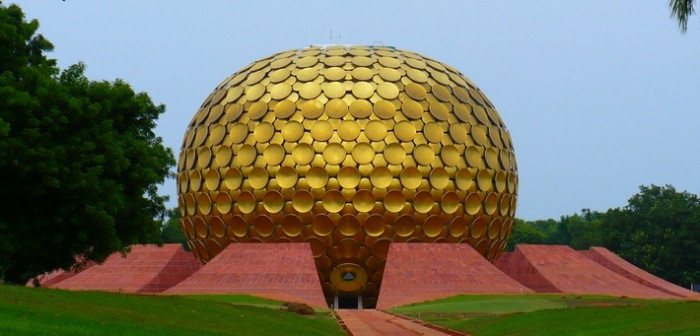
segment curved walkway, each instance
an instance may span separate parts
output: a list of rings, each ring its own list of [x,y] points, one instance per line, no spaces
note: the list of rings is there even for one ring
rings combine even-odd
[[[369,309],[361,310],[337,309],[336,313],[351,335],[357,336],[388,335],[396,335],[405,336],[414,335],[437,336],[444,336],[449,334],[438,331],[408,320],[377,310]]]

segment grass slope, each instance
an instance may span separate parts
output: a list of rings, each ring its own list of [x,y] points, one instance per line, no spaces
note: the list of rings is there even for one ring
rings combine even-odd
[[[303,316],[283,310],[280,302],[246,296],[199,296],[190,298],[182,296],[153,296],[95,292],[85,292],[6,286],[0,286],[0,335],[172,335],[345,335],[335,320],[327,313],[321,313],[311,316]]]
[[[467,332],[476,336],[499,335],[687,335],[700,335],[700,301],[662,300],[650,300],[597,296],[568,296],[535,294],[537,295],[491,295],[459,296],[396,308],[391,311],[419,318],[452,329]]]

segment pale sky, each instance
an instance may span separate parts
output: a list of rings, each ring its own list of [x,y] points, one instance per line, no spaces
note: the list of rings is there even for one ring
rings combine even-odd
[[[517,216],[527,220],[557,218],[588,208],[599,211],[624,206],[640,185],[671,184],[678,189],[700,195],[700,33],[699,16],[691,17],[687,34],[680,34],[675,21],[670,18],[666,0],[506,1],[181,1],[16,0],[3,2],[20,4],[28,19],[39,19],[39,31],[56,46],[49,57],[57,59],[61,69],[80,61],[85,62],[89,79],[97,80],[122,78],[136,90],[147,92],[156,103],[163,103],[168,108],[159,121],[157,131],[177,157],[186,126],[204,99],[221,81],[249,63],[277,52],[317,44],[380,44],[413,51],[453,66],[476,83],[495,105],[512,136],[521,180]],[[175,181],[168,181],[160,191],[171,196],[170,207],[177,206]]]

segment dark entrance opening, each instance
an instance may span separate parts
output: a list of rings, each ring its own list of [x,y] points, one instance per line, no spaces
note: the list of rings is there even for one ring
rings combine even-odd
[[[338,296],[338,309],[358,309],[358,297],[354,296]]]

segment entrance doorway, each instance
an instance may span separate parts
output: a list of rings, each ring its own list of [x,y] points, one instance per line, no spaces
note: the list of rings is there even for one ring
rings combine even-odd
[[[337,309],[363,309],[362,301],[362,296],[346,295],[339,295],[335,297],[334,307]]]

